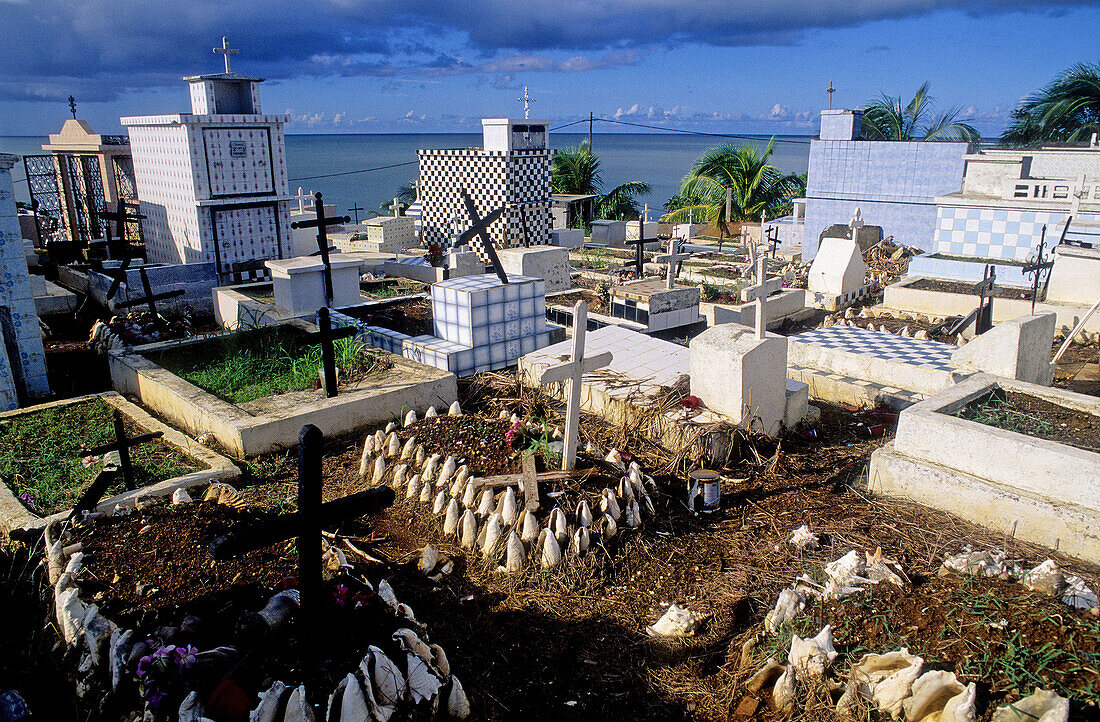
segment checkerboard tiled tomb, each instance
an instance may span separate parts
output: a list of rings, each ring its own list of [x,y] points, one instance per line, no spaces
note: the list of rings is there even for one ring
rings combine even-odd
[[[568,249],[559,247],[550,246],[544,247],[503,249],[497,253],[503,268],[509,276],[518,275],[544,279],[546,283],[545,291],[551,293],[568,290],[571,286]]]
[[[524,354],[546,347],[550,341],[545,319],[545,282],[541,279],[513,275],[506,286],[494,275],[486,274],[445,280],[432,285],[431,294],[435,335],[412,336],[374,326],[362,326],[370,343],[413,360],[453,372],[460,376],[512,366]],[[347,317],[341,317],[346,322],[355,322]]]
[[[609,246],[621,246],[625,244],[626,236],[626,223],[622,221],[606,220],[595,220],[591,222],[592,243]]]
[[[266,265],[271,271],[276,306],[290,311],[295,314],[316,312],[320,308],[326,306],[337,308],[354,305],[364,301],[360,295],[359,278],[360,259],[345,257],[340,254],[333,254],[330,258],[332,289],[332,304],[327,303],[324,275],[324,266],[319,257],[303,257],[267,261]]]
[[[646,279],[612,287],[610,315],[643,325],[650,331],[664,330],[693,324],[701,320],[699,309],[701,293],[697,286],[678,286],[670,290],[663,279]]]

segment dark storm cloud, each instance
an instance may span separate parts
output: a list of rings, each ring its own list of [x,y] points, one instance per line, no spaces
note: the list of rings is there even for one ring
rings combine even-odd
[[[234,59],[239,70],[275,79],[315,75],[422,76],[550,71],[579,72],[636,63],[650,50],[676,42],[723,46],[795,43],[807,30],[857,25],[867,21],[913,16],[948,8],[979,15],[1012,11],[1057,12],[1073,6],[1096,4],[1096,0],[822,0],[750,0],[742,3],[729,0],[473,0],[450,2],[443,0],[173,0],[152,3],[147,0],[0,0],[0,12],[8,32],[0,50],[0,98],[29,100],[60,99],[75,91],[90,99],[109,99],[128,89],[165,85],[185,74],[216,71],[221,61],[210,52],[224,34],[243,54]]]

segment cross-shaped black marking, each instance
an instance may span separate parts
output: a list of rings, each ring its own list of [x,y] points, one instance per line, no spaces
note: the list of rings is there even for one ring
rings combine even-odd
[[[359,207],[356,202],[352,207],[347,210],[354,213],[354,221],[357,225],[359,223],[359,219],[358,212],[366,209]]]
[[[112,245],[115,240],[111,232],[111,221],[115,222],[118,235],[117,240],[123,252],[115,255],[129,256],[128,249],[123,245],[126,241],[125,224],[130,221],[145,219],[146,216],[138,212],[131,213],[126,207],[125,202],[120,201],[116,206],[116,210],[112,212],[105,209],[97,214],[99,218],[105,220],[105,236],[108,258],[112,258]]]
[[[475,204],[464,189],[462,195],[471,224],[470,228],[461,235],[456,242],[457,247],[466,244],[475,236],[480,236],[493,268],[503,284],[508,284],[508,277],[500,262],[488,232],[488,226],[498,219],[504,211],[503,207],[498,208],[488,214],[484,219],[480,218]]]
[[[333,291],[329,253],[334,248],[329,246],[327,235],[327,226],[351,222],[351,218],[347,216],[339,217],[325,217],[322,199],[322,193],[318,192],[315,195],[315,219],[303,221],[296,221],[291,224],[291,228],[317,228],[317,235],[318,251],[312,255],[320,255],[324,268],[323,275],[324,279],[327,305],[331,305],[333,297]]]
[[[1049,283],[1049,271],[1054,265],[1054,260],[1044,261],[1045,245],[1045,234],[1048,227],[1044,224],[1041,235],[1036,254],[1036,259],[1033,263],[1026,265],[1021,269],[1023,273],[1029,273],[1033,274],[1033,278],[1031,300],[1031,312],[1034,316],[1036,303],[1039,296],[1040,279],[1044,270],[1048,270],[1047,277]]]
[[[776,257],[777,249],[780,243],[779,236],[778,227],[772,226],[767,229],[767,243],[770,245],[771,255],[773,259]]]
[[[331,324],[330,313],[328,307],[323,307],[318,310],[318,331],[306,335],[306,339],[313,343],[320,343],[322,351],[322,363],[326,396],[332,398],[337,396],[337,388],[338,382],[336,374],[335,355],[333,341],[356,335],[357,331],[355,327],[342,327],[334,329]]]
[[[636,278],[640,279],[643,277],[644,255],[644,248],[645,244],[659,242],[660,238],[638,238],[640,239],[628,240],[624,242],[635,246],[635,254],[634,265],[636,269]]]
[[[988,264],[984,268],[983,280],[972,287],[972,292],[978,295],[978,307],[957,323],[947,332],[950,336],[962,331],[973,322],[975,323],[975,334],[980,335],[992,328],[993,297],[994,287],[996,277],[995,272],[995,266]]]
[[[94,457],[114,451],[118,452],[120,461],[117,470],[105,468],[92,483],[75,506],[69,518],[76,518],[83,510],[91,511],[96,507],[104,494],[121,474],[126,489],[131,491],[134,487],[133,470],[129,450],[133,447],[161,437],[163,432],[153,432],[127,438],[121,412],[116,409],[113,414],[113,423],[115,438],[114,442],[83,450],[79,453],[80,457]]]
[[[322,456],[324,437],[320,429],[311,424],[302,427],[299,434],[298,455],[298,509],[296,513],[286,514],[216,539],[209,546],[215,560],[222,561],[293,537],[297,537],[298,569],[297,578],[301,595],[301,618],[315,624],[319,618],[322,577],[322,530],[324,526],[376,513],[392,504],[395,498],[394,490],[388,486],[379,486],[322,504]]]
[[[138,269],[145,296],[136,298],[131,297],[126,301],[115,304],[119,308],[128,308],[144,304],[151,315],[157,316],[156,302],[181,296],[185,294],[185,289],[178,289],[157,294],[153,294],[145,266],[140,266]],[[118,284],[125,276],[125,272],[122,268],[117,280]],[[111,286],[117,290],[115,284]]]

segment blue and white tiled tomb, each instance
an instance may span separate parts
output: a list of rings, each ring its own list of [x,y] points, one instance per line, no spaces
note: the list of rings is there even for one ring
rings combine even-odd
[[[393,330],[367,324],[335,311],[332,317],[341,324],[360,327],[362,338],[372,345],[413,360],[464,376],[479,372],[496,370],[516,364],[520,356],[547,346],[550,342],[546,320],[545,283],[543,279],[512,275],[505,285],[495,275],[485,274],[449,279],[432,285],[431,290],[434,335],[412,336]]]

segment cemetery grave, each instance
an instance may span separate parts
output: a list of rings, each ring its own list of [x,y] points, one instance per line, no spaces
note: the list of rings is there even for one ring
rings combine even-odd
[[[1013,390],[996,389],[984,396],[974,399],[952,415],[982,424],[1064,444],[1089,451],[1100,452],[1100,415],[1058,405],[1037,397]]]

